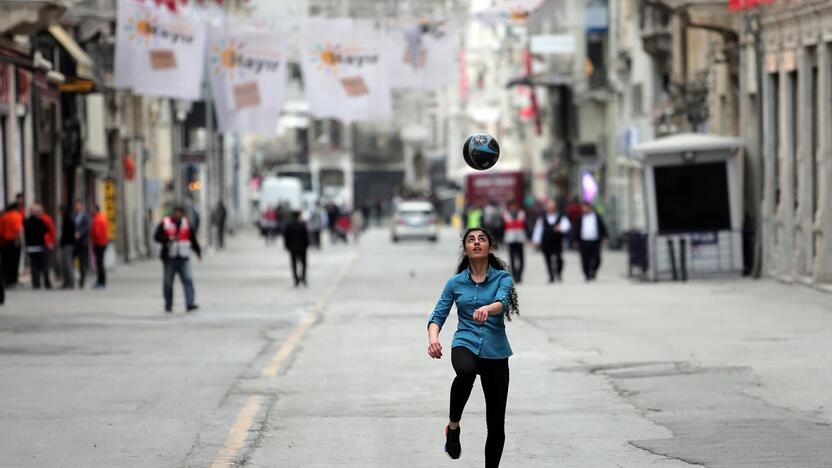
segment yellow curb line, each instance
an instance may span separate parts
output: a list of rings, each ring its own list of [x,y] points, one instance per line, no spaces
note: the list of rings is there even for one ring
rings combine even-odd
[[[296,327],[271,359],[270,364],[261,370],[261,377],[275,378],[288,358],[301,340],[305,332],[318,320],[327,304],[351,269],[358,257],[356,250],[323,296],[314,306],[303,320]],[[233,425],[230,430],[224,446],[217,455],[210,468],[227,468],[233,465],[238,452],[245,446],[245,442],[255,417],[258,413],[262,404],[262,397],[258,395],[252,395],[239,413]]]

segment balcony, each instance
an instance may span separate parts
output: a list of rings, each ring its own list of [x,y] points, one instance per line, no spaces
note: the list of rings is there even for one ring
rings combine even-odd
[[[640,34],[645,52],[652,56],[654,59],[661,60],[667,59],[672,54],[673,48],[673,39],[671,25],[671,12],[652,6],[647,6],[642,12],[640,23]]]

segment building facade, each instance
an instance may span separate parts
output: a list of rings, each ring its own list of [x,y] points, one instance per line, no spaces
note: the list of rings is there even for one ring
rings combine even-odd
[[[756,118],[760,113],[754,105],[756,94],[762,87],[762,171],[764,175],[761,206],[763,251],[762,269],[767,274],[787,281],[832,286],[832,193],[829,188],[832,181],[832,81],[832,1],[790,1],[773,4],[753,19],[759,20],[762,62],[755,64],[754,41],[749,33],[744,42],[744,80],[748,83],[743,89],[745,119],[743,132],[750,141],[760,141]],[[762,83],[758,83],[752,74],[757,64],[761,67]]]

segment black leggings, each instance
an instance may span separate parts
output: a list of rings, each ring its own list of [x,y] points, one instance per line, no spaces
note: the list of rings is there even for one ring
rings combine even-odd
[[[489,359],[481,358],[465,347],[459,346],[452,348],[451,359],[456,375],[451,388],[450,397],[450,421],[459,422],[466,403],[470,395],[476,375],[479,373],[486,404],[487,438],[485,448],[485,468],[495,468],[499,466],[505,439],[504,423],[509,382],[509,375],[508,358],[498,359]]]

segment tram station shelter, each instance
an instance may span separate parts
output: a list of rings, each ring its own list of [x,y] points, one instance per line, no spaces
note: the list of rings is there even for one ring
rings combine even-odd
[[[694,277],[742,274],[743,268],[741,190],[738,168],[740,151],[744,145],[743,139],[705,134],[684,133],[661,138],[638,145],[632,151],[642,162],[647,224],[647,277],[653,281]]]

